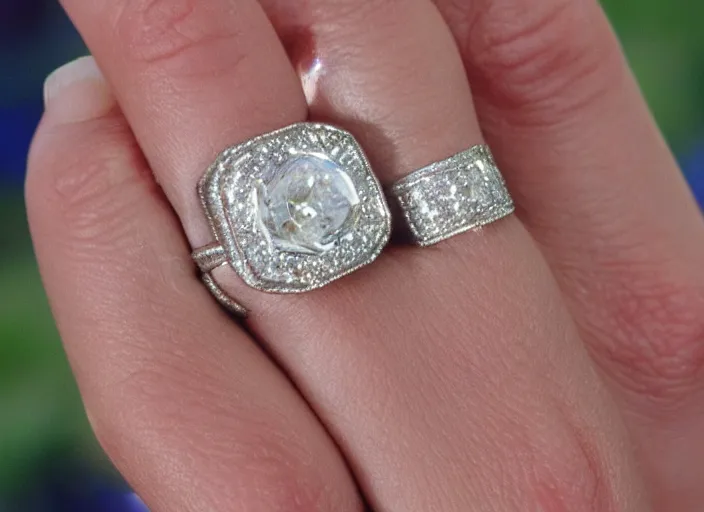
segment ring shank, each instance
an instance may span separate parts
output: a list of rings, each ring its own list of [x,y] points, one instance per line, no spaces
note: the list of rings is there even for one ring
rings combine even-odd
[[[220,244],[213,243],[192,251],[192,257],[202,274],[201,278],[204,284],[221,305],[229,311],[239,317],[243,318],[247,316],[247,312],[246,308],[232,299],[216,282],[212,274],[213,270],[223,265],[227,264],[227,260],[225,250]]]
[[[208,273],[218,267],[227,263],[226,253],[222,245],[216,243],[212,243],[193,251],[192,257],[202,273]]]

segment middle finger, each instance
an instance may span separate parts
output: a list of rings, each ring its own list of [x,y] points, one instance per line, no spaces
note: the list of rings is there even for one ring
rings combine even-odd
[[[333,418],[330,427],[361,477],[362,485],[379,510],[592,510],[643,510],[622,429],[584,351],[547,268],[529,236],[515,218],[508,218],[477,233],[467,233],[428,249],[395,248],[355,280],[304,299],[306,321],[287,326],[268,314],[259,318],[256,327],[266,340],[288,339],[275,349],[292,375],[301,382],[323,418]],[[310,0],[306,11],[284,0],[261,0],[283,39],[292,42],[292,59],[304,82],[313,120],[327,120],[351,130],[366,149],[378,177],[387,185],[417,168],[483,142],[468,83],[449,30],[429,1]],[[320,338],[310,340],[311,325],[324,324]]]

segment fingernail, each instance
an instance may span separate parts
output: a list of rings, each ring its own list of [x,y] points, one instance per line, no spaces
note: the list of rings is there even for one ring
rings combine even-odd
[[[50,74],[45,81],[44,90],[45,111],[49,116],[53,116],[58,122],[75,122],[99,117],[103,115],[113,107],[115,100],[105,79],[93,57],[87,55],[62,66]]]

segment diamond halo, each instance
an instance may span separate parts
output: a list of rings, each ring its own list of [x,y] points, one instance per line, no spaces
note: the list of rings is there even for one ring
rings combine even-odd
[[[380,186],[360,146],[348,132],[324,124],[300,123],[256,138],[225,150],[207,171],[199,185],[199,192],[215,236],[232,268],[251,287],[273,293],[298,293],[321,287],[373,261],[388,242],[391,229],[390,214]]]

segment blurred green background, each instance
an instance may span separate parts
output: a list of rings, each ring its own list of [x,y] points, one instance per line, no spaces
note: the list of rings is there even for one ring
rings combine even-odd
[[[94,499],[97,489],[114,488],[116,480],[90,433],[43,291],[32,253],[23,207],[22,182],[28,141],[41,112],[41,87],[44,76],[55,67],[86,51],[53,0],[1,0],[0,5],[0,405],[0,511],[123,510],[133,509]],[[704,180],[704,31],[701,26],[704,15],[704,3],[690,0],[606,0],[604,4],[658,120],[697,193],[702,194]]]

